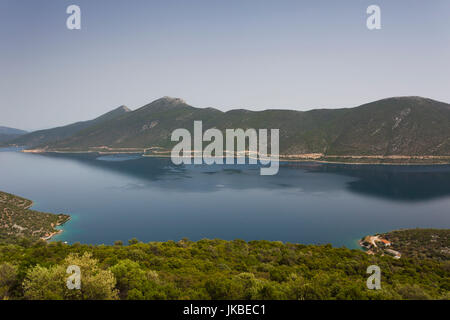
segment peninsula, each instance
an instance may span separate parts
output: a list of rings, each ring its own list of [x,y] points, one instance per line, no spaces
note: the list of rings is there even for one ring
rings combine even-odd
[[[70,219],[70,216],[65,214],[54,214],[41,212],[29,209],[32,205],[33,201],[0,191],[0,242],[16,243],[21,239],[28,239],[34,241],[41,239],[44,240],[49,240],[55,235],[62,231],[55,228],[65,223]]]

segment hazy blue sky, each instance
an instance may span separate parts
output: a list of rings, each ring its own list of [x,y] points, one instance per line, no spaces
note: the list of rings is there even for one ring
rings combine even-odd
[[[122,104],[134,109],[164,95],[182,98],[192,105],[200,107],[214,107],[224,110],[243,108],[258,110],[269,108],[299,109],[350,107],[389,96],[421,95],[450,103],[450,0],[347,1],[253,0],[123,0],[119,1],[89,0],[0,0],[0,125],[29,129],[43,128],[92,118]],[[382,15],[382,30],[371,31],[366,28],[366,8],[372,4],[380,5]],[[80,5],[82,13],[82,30],[66,29],[66,7],[71,4]]]

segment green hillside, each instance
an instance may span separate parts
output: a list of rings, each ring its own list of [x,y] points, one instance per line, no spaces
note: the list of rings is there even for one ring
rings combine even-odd
[[[450,105],[432,100],[418,97],[406,97],[386,99],[371,103],[349,110],[347,114],[335,124],[337,135],[328,148],[327,153],[335,155],[346,154],[387,155],[450,155]]]
[[[26,146],[32,148],[41,145],[45,145],[69,138],[70,137],[91,126],[105,122],[119,117],[130,111],[127,107],[121,106],[101,116],[91,120],[78,122],[64,126],[50,129],[35,131],[21,136],[13,140],[7,141],[8,145]]]
[[[392,249],[400,251],[404,257],[410,257],[418,259],[423,259],[430,258],[442,261],[450,261],[450,229],[409,229],[407,230],[397,230],[382,234],[382,236],[392,242]]]
[[[168,150],[175,144],[169,140],[173,129],[185,128],[193,132],[193,121],[203,120],[203,129],[216,128],[223,130],[229,128],[280,128],[280,153],[288,155],[319,153],[325,157],[360,156],[377,156],[381,157],[398,156],[450,156],[450,105],[429,99],[417,97],[402,97],[385,99],[353,108],[343,109],[325,109],[306,111],[277,110],[251,111],[241,109],[224,112],[211,108],[195,108],[178,99],[165,97],[157,100],[141,108],[105,122],[100,122],[90,126],[67,138],[54,143],[38,145],[49,150],[70,151],[85,151],[101,147],[107,147],[112,149],[129,148],[141,149],[159,147]]]
[[[0,126],[0,144],[3,143],[13,140],[25,134],[27,134],[27,131],[22,130],[8,127]]]
[[[69,219],[69,215],[46,213],[30,210],[32,203],[31,201],[17,196],[6,193],[0,191],[0,242],[16,243],[21,239],[37,240],[41,238],[48,238],[59,231],[54,228],[64,223]]]

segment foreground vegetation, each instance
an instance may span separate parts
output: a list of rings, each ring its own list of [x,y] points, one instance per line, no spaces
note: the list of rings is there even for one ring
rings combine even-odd
[[[229,241],[221,240],[204,240],[193,242],[186,239],[179,241],[141,243],[133,239],[127,247],[118,242],[113,246],[98,246],[75,244],[69,245],[58,242],[48,243],[41,241],[33,244],[24,239],[20,245],[0,244],[0,297],[4,299],[450,299],[450,260],[404,258],[397,260],[387,256],[371,256],[361,251],[342,248],[333,248],[329,245],[322,246],[293,244],[284,244],[280,242],[258,241],[247,242],[240,240]],[[382,290],[368,290],[366,286],[367,266],[377,264],[382,270]],[[66,268],[70,265],[77,265],[81,268],[82,278],[81,290],[69,290],[66,286],[67,277]]]
[[[54,226],[67,220],[68,216],[43,213],[29,210],[32,201],[0,192],[0,210],[2,214],[0,232],[0,299],[450,299],[450,261],[447,250],[450,230],[410,230],[390,233],[386,235],[406,256],[396,260],[388,256],[368,255],[362,251],[343,248],[334,248],[330,245],[318,246],[265,241],[246,241],[204,240],[193,242],[188,240],[142,243],[135,239],[129,241],[128,247],[118,240],[114,246],[99,246],[43,241],[55,230]],[[382,271],[381,290],[368,290],[366,286],[367,268],[371,265],[378,265]],[[67,268],[74,265],[81,269],[81,290],[71,290],[67,289]]]

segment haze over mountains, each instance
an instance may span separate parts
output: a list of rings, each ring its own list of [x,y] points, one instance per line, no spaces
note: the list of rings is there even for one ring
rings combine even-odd
[[[121,106],[103,115],[91,120],[78,122],[64,126],[48,129],[35,131],[21,136],[16,139],[8,141],[8,143],[20,146],[34,147],[42,145],[51,144],[55,143],[61,140],[63,140],[75,135],[83,130],[109,120],[111,120],[124,114],[130,111],[132,111],[125,106]]]
[[[8,127],[0,126],[0,143],[4,143],[5,142],[10,141],[18,137],[27,133],[27,131],[22,130]]]
[[[203,131],[209,128],[228,129],[243,128],[280,129],[280,153],[292,155],[318,153],[325,155],[402,156],[450,156],[450,104],[420,97],[397,97],[380,100],[352,108],[334,109],[320,109],[308,111],[279,110],[251,111],[241,109],[225,112],[212,108],[196,108],[177,98],[164,97],[133,111],[125,107],[120,107],[98,118],[62,127],[29,133],[8,143],[18,145],[25,145],[31,148],[52,151],[87,151],[93,148],[106,147],[111,149],[130,148],[142,149],[154,147],[169,149],[176,143],[170,141],[171,132],[178,128],[185,128],[192,132],[194,120],[203,120]]]

